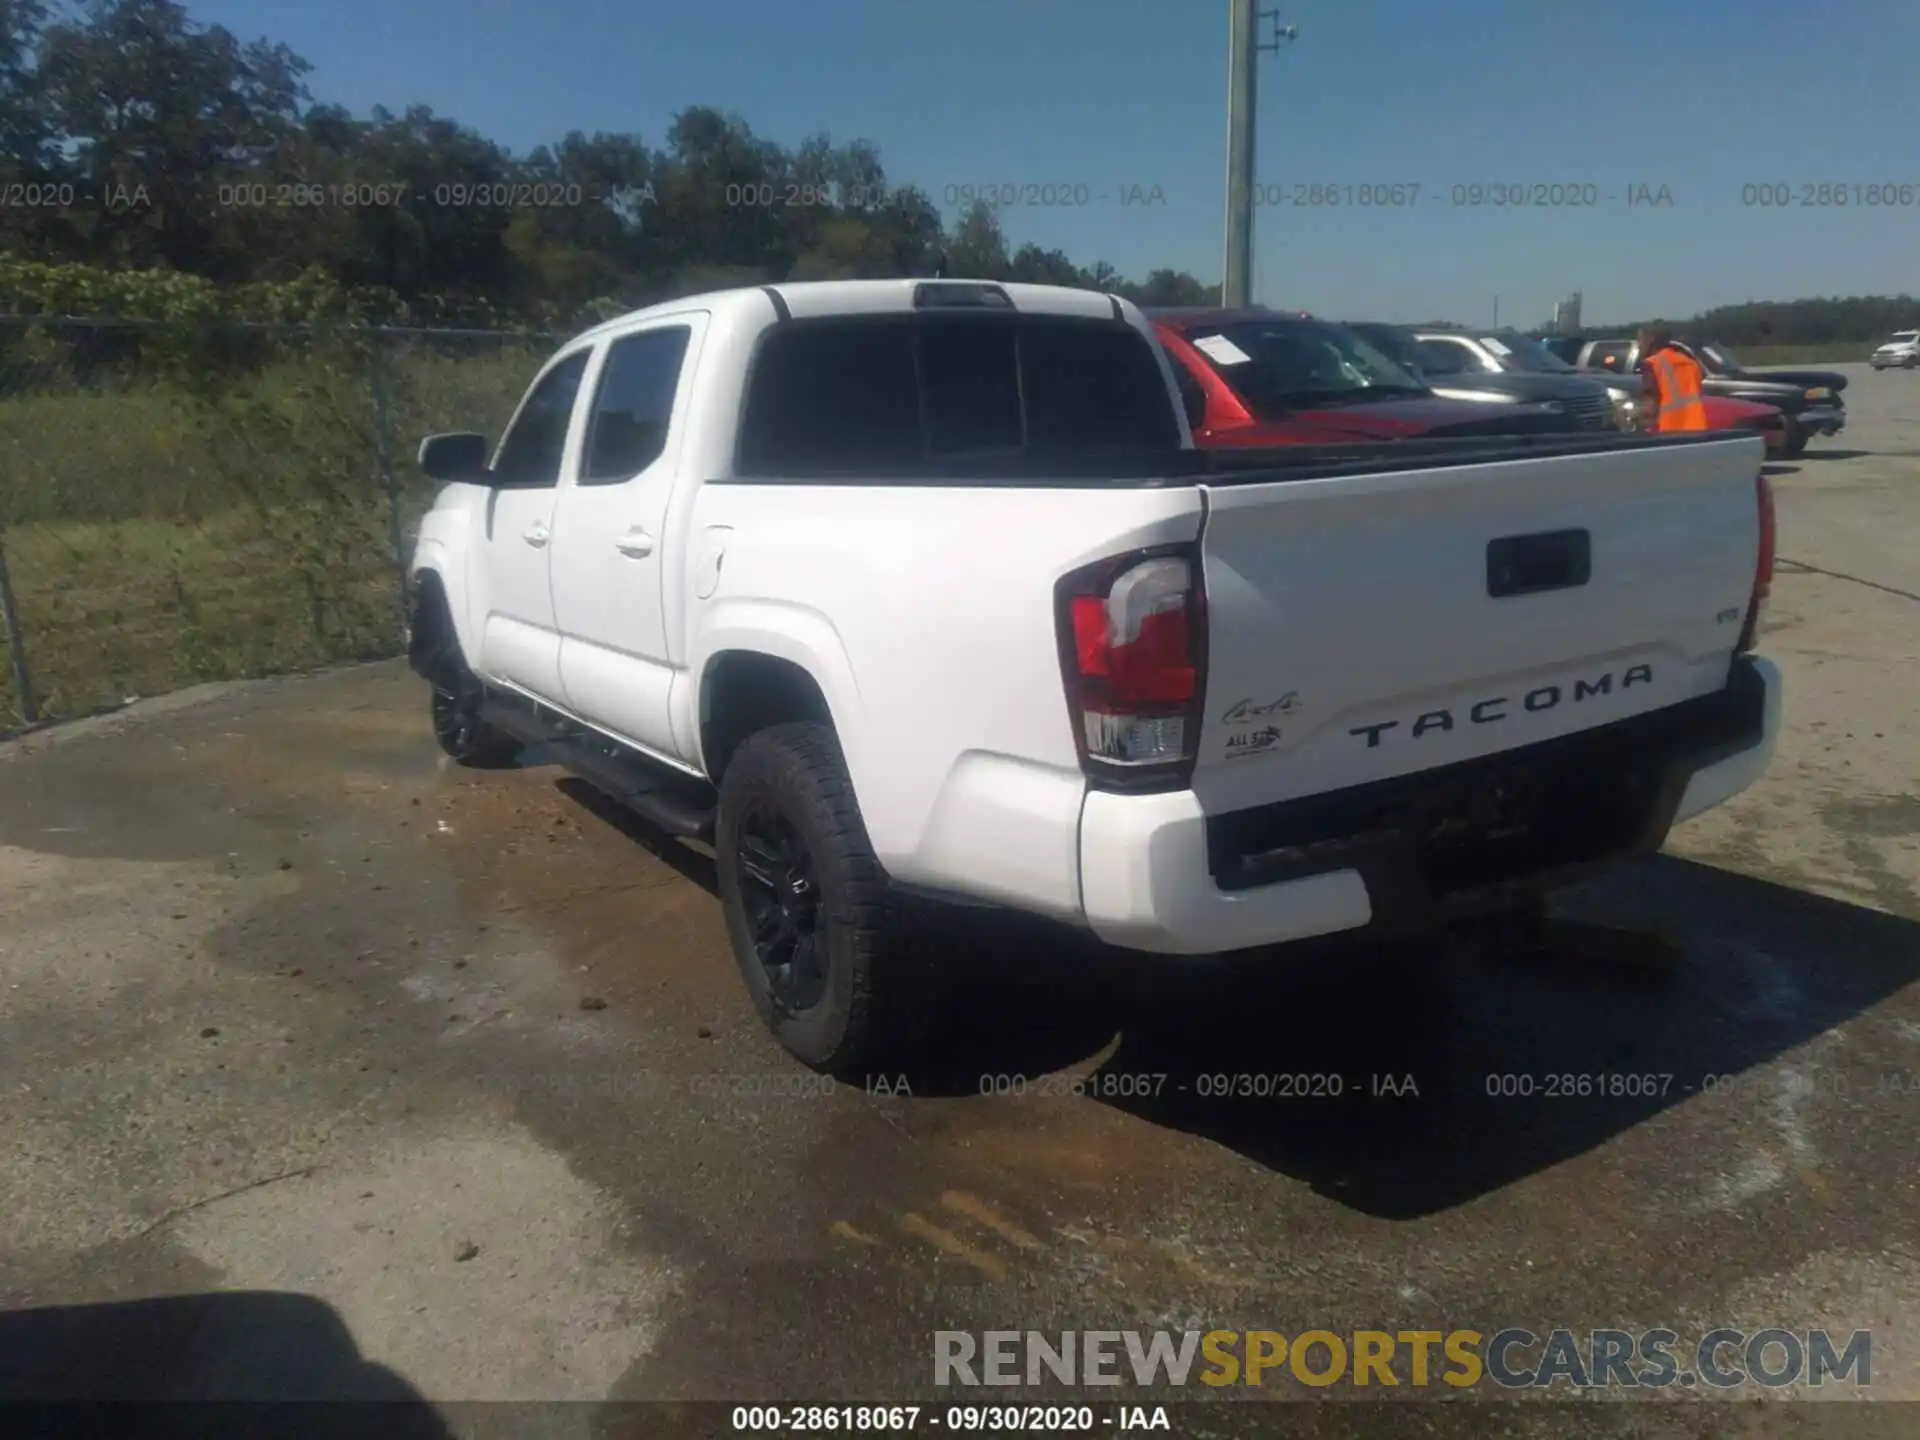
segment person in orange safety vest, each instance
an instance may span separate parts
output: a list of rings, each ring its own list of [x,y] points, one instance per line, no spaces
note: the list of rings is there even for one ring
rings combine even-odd
[[[1647,395],[1647,406],[1652,412],[1649,428],[1660,434],[1709,429],[1702,397],[1703,366],[1684,349],[1676,345],[1670,327],[1660,322],[1643,328],[1638,337],[1639,369]]]

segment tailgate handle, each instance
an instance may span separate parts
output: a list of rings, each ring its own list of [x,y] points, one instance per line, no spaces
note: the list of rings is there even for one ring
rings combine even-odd
[[[1577,587],[1588,583],[1591,573],[1591,532],[1582,528],[1534,534],[1504,537],[1490,541],[1487,548],[1487,588],[1489,596],[1499,598]]]

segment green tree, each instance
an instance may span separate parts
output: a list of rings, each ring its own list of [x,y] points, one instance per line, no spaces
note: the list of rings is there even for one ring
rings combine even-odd
[[[1144,283],[1137,285],[1122,285],[1119,292],[1143,307],[1190,307],[1219,304],[1219,286],[1206,286],[1187,273],[1162,268],[1151,271]]]
[[[1013,255],[1009,265],[1009,278],[1015,282],[1058,285],[1095,289],[1092,274],[1077,267],[1065,253],[1057,249],[1045,250],[1030,242],[1022,245]]]
[[[695,290],[775,280],[930,275],[945,256],[947,274],[1098,287],[1183,304],[1205,289],[1191,277],[1161,271],[1133,289],[1105,262],[1085,271],[1061,250],[1009,245],[996,210],[976,204],[948,230],[926,192],[891,180],[872,141],[812,134],[790,148],[755,133],[745,119],[705,105],[682,110],[656,147],[636,135],[572,132],[523,156],[419,104],[359,117],[307,95],[308,63],[282,45],[195,23],[177,0],[0,0],[0,181],[64,184],[113,204],[6,208],[0,215],[0,252],[54,268],[7,271],[26,306],[121,306],[129,313],[390,313],[396,304],[424,322],[567,324]]]
[[[38,53],[38,90],[45,120],[87,185],[103,197],[135,196],[131,204],[102,204],[79,219],[81,248],[95,262],[140,266],[161,264],[231,281],[251,277],[263,236],[217,194],[223,179],[250,174],[298,126],[309,66],[286,47],[266,41],[243,43],[224,27],[199,27],[173,0],[93,0],[79,16],[46,28]]]
[[[976,200],[960,219],[947,245],[946,254],[948,275],[958,278],[1005,280],[1012,278],[1012,265],[1008,254],[1006,240],[993,207],[983,201]]]

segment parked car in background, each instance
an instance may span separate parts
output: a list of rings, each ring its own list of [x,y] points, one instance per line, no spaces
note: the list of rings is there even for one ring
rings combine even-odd
[[[1787,433],[1784,454],[1799,456],[1814,435],[1836,436],[1845,428],[1846,416],[1841,394],[1849,383],[1838,371],[1776,370],[1757,372],[1746,369],[1728,348],[1711,342],[1682,344],[1682,348],[1699,361],[1706,373],[1702,386],[1703,395],[1773,406],[1785,416]],[[1544,337],[1543,342],[1552,353],[1581,369],[1605,372],[1625,378],[1635,377],[1639,362],[1638,347],[1633,337],[1597,339],[1577,337]]]
[[[1870,363],[1875,370],[1890,368],[1902,368],[1911,369],[1920,364],[1920,331],[1906,330],[1896,332],[1875,350],[1870,358]]]
[[[1778,408],[1749,401],[1716,396],[1702,396],[1702,404],[1708,429],[1746,431],[1758,434],[1764,439],[1768,459],[1781,459],[1788,453],[1789,429],[1786,417]]]
[[[1442,331],[1362,321],[1348,326],[1429,384],[1436,395],[1486,404],[1542,404],[1561,409],[1576,430],[1625,429],[1632,410],[1617,405],[1611,388],[1599,378],[1583,375],[1533,340],[1510,331]],[[1618,393],[1626,400],[1625,386]]]
[[[1426,383],[1346,327],[1293,312],[1209,308],[1148,313],[1171,361],[1196,444],[1204,448],[1341,443],[1427,437],[1564,433],[1580,428],[1565,411],[1529,404],[1490,406],[1467,399],[1438,396]]]

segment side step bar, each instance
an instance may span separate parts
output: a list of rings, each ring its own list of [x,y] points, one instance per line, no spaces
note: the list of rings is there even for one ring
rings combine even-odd
[[[541,747],[561,766],[670,835],[709,843],[713,835],[716,802],[710,785],[679,775],[610,739],[532,702],[489,689],[480,712],[484,722],[514,736],[526,745]]]

